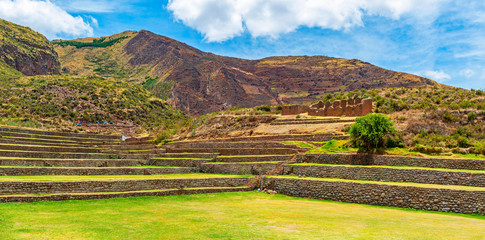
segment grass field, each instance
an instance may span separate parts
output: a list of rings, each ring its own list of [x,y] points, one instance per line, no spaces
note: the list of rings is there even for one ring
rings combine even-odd
[[[252,192],[180,196],[132,198],[100,200],[0,204],[0,239],[485,239],[485,216],[439,213],[362,205],[297,198]]]

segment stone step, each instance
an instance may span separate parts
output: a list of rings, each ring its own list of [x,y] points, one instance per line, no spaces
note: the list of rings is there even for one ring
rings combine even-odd
[[[204,163],[212,161],[212,159],[191,158],[151,158],[147,163],[148,165],[155,166],[171,166],[190,167],[199,167]]]
[[[120,155],[115,154],[95,153],[87,153],[53,152],[43,152],[31,151],[9,150],[0,150],[0,157],[23,158],[49,158],[72,159],[115,159],[120,158]]]
[[[177,167],[150,167],[146,166],[140,167],[69,167],[15,167],[9,166],[3,167],[0,167],[0,175],[15,176],[49,175],[151,175],[183,173],[189,173],[199,171],[195,168]]]
[[[121,135],[113,135],[93,134],[79,133],[65,132],[45,131],[21,128],[7,127],[0,127],[0,134],[1,136],[1,132],[12,132],[30,134],[44,135],[59,136],[67,137],[86,138],[105,139],[112,140],[116,140],[121,139]]]
[[[126,167],[143,165],[147,165],[147,160],[129,159],[61,159],[39,158],[0,158],[0,166],[28,166],[51,167]]]
[[[275,169],[279,162],[250,162],[246,163],[242,162],[234,163],[208,162],[200,165],[201,172],[207,173],[228,174],[243,174],[260,175],[264,175],[271,171]]]
[[[83,193],[70,193],[44,194],[35,194],[13,195],[0,195],[0,203],[13,202],[26,202],[49,201],[78,200],[102,199],[134,197],[153,196],[187,195],[196,194],[216,193],[227,192],[233,192],[250,191],[252,188],[245,186],[238,186],[234,187],[216,187],[194,188],[171,189],[140,191],[109,192]]]
[[[298,150],[289,148],[168,148],[166,153],[184,153],[188,152],[197,153],[218,153],[221,155],[265,155],[288,154],[294,154],[298,153]]]
[[[68,147],[64,146],[60,147],[56,146],[49,146],[35,145],[13,144],[0,144],[0,150],[16,150],[25,151],[46,152],[62,152],[83,153],[97,153],[106,151],[107,149],[100,148],[78,147]]]
[[[292,159],[294,155],[259,155],[261,156],[255,155],[238,155],[228,156],[220,155],[216,157],[215,161],[218,162],[235,162],[233,163],[240,162],[263,162],[282,161],[288,161]]]
[[[485,187],[485,171],[469,170],[470,171],[460,170],[439,169],[427,168],[397,167],[371,166],[340,165],[306,164],[292,164],[283,166],[283,172],[286,174],[293,174],[298,176],[302,176],[322,178],[334,178],[358,180],[393,182],[406,182],[423,183],[447,185],[461,185],[468,186]]]
[[[485,170],[485,160],[475,159],[457,159],[435,158],[425,158],[402,156],[379,155],[365,154],[303,154],[297,156],[297,163],[315,163],[328,164],[351,165],[373,165],[396,166],[406,166],[419,167],[432,168],[455,169],[481,170]]]
[[[299,148],[298,146],[294,145],[277,142],[232,142],[202,142],[198,141],[194,142],[187,141],[185,142],[177,142],[166,144],[162,147],[169,148]]]
[[[73,193],[106,192],[115,192],[132,191],[189,188],[208,187],[230,187],[243,186],[247,184],[250,178],[241,176],[206,174],[169,174],[167,175],[150,175],[146,176],[134,175],[112,176],[11,176],[0,176],[0,195],[25,194]]]
[[[275,191],[278,193],[291,196],[330,200],[344,202],[406,208],[411,208],[423,210],[448,212],[463,213],[469,214],[473,213],[485,215],[485,188],[481,187],[424,184],[414,183],[399,183],[349,180],[341,179],[309,178],[301,178],[282,176],[270,176],[263,179],[262,188]]]

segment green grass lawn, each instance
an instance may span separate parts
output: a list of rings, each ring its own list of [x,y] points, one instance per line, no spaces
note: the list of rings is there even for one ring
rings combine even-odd
[[[297,198],[280,195],[271,195],[254,192],[206,194],[200,195],[114,199],[99,200],[0,204],[0,239],[434,239],[485,239],[485,216],[439,213],[413,210],[409,210]]]

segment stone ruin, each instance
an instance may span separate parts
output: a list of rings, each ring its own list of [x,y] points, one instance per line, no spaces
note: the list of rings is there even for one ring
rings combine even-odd
[[[295,115],[304,113],[308,113],[309,116],[363,116],[367,114],[372,112],[373,108],[372,103],[372,99],[368,98],[367,99],[355,98],[356,99],[340,100],[334,101],[333,103],[329,102],[325,102],[320,101],[317,103],[309,106],[297,105],[288,105],[282,107],[282,115]]]

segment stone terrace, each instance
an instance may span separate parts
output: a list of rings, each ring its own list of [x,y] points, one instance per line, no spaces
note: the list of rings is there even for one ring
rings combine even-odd
[[[135,139],[122,143],[119,136],[60,134],[2,128],[0,132],[0,182],[0,202],[106,198],[138,196],[156,196],[234,191],[245,191],[257,188],[264,190],[273,190],[286,195],[355,203],[389,206],[448,212],[485,214],[485,161],[476,159],[445,159],[356,154],[304,154],[308,149],[286,142],[291,141],[323,142],[334,138],[328,134],[313,135],[305,134],[225,138],[218,139],[174,142],[158,147],[153,146],[148,139]],[[259,175],[258,181],[252,181],[254,175]],[[347,136],[338,136],[343,139]]]
[[[154,146],[149,138],[131,139],[121,142],[121,136],[40,131],[18,128],[0,127],[0,202],[27,202],[48,200],[89,199],[140,196],[160,196],[178,194],[191,194],[250,190],[247,186],[250,176],[211,174],[199,173],[201,169],[191,166],[179,166],[185,164],[160,164],[156,158],[165,156],[166,149]],[[198,154],[193,156],[204,157],[213,155]]]

